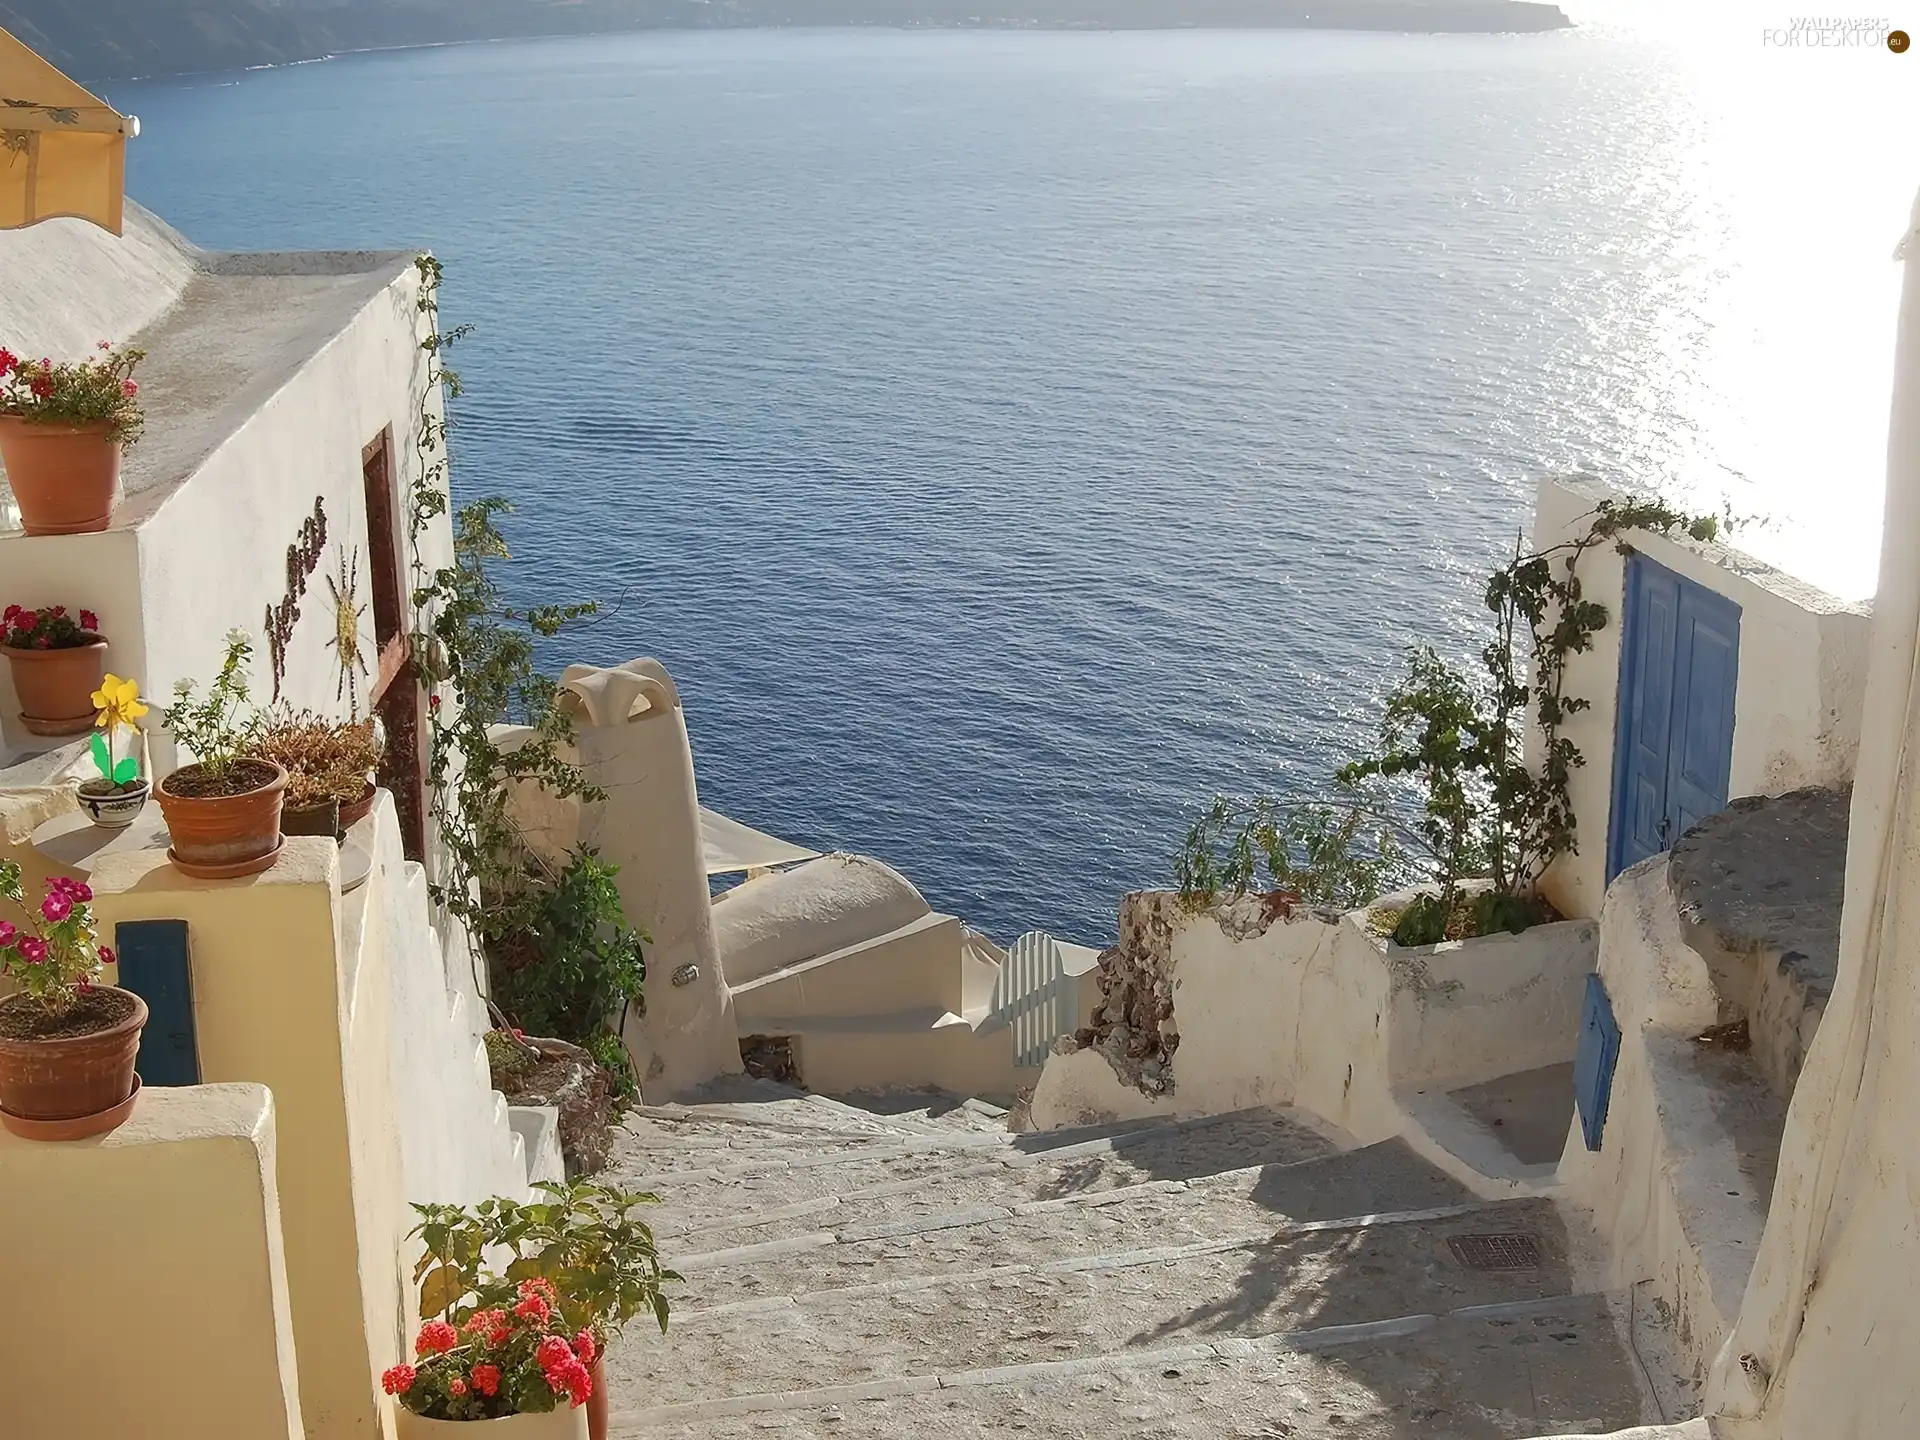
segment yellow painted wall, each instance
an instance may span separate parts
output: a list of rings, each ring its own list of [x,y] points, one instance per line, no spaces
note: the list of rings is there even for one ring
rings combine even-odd
[[[258,1084],[147,1090],[122,1128],[97,1139],[59,1144],[24,1141],[0,1131],[0,1291],[0,1348],[9,1382],[0,1391],[0,1436],[25,1440],[299,1440],[302,1429],[276,1175],[275,1114],[271,1096]]]
[[[158,850],[104,857],[92,878],[104,939],[120,921],[167,918],[187,921],[201,1076],[206,1082],[251,1081],[271,1088],[280,1118],[278,1170],[294,1331],[298,1348],[302,1409],[309,1437],[341,1440],[390,1434],[391,1410],[378,1398],[377,1373],[392,1361],[397,1334],[396,1228],[403,1212],[383,1016],[375,999],[353,1005],[337,939],[338,851],[326,838],[289,837],[280,860],[270,871],[238,881],[200,881],[181,875]],[[385,991],[361,973],[352,989],[369,998]]]

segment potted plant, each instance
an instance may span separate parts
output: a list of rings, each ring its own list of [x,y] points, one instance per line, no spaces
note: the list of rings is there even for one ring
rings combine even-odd
[[[370,811],[374,794],[373,773],[382,755],[373,720],[335,722],[309,712],[286,712],[274,715],[248,753],[283,766],[289,776],[281,825],[284,833],[338,836]]]
[[[140,759],[134,752],[138,730],[137,721],[150,710],[140,699],[137,681],[108,674],[91,698],[96,708],[96,729],[91,741],[90,754],[98,774],[79,785],[79,801],[95,825],[111,829],[125,828],[140,814],[150,795],[150,782],[140,774]],[[127,754],[118,754],[117,733],[124,728],[130,733]]]
[[[29,535],[85,533],[107,529],[118,492],[121,452],[138,438],[143,422],[132,373],[146,353],[137,349],[117,349],[103,340],[97,354],[83,361],[55,364],[50,358],[29,363],[0,348],[0,456],[20,509],[22,525]]]
[[[203,698],[191,681],[177,683],[174,701],[163,714],[164,723],[197,759],[163,778],[154,792],[165,816],[171,841],[170,859],[184,873],[203,878],[228,878],[260,872],[275,863],[283,843],[280,822],[287,773],[279,764],[250,754],[265,726],[264,718],[250,702],[246,669],[253,650],[249,636],[237,630],[228,634],[225,660]]]
[[[662,1267],[651,1229],[632,1213],[641,1206],[658,1202],[658,1197],[578,1180],[566,1183],[537,1182],[533,1187],[542,1198],[526,1203],[495,1197],[472,1207],[438,1204],[414,1206],[423,1219],[409,1235],[424,1242],[425,1252],[415,1267],[422,1316],[444,1317],[466,1330],[479,1318],[525,1304],[529,1286],[536,1286],[587,1371],[588,1430],[592,1440],[606,1440],[608,1421],[604,1368],[605,1347],[638,1315],[648,1314],[665,1333],[671,1308],[663,1286],[683,1277]],[[498,1275],[491,1268],[488,1255],[512,1257]]]
[[[89,698],[103,683],[108,642],[98,631],[99,621],[92,611],[81,609],[76,619],[63,604],[31,610],[11,604],[0,615],[0,648],[7,656],[25,727],[36,735],[56,736],[82,733],[93,727],[95,710]]]
[[[589,1366],[599,1357],[590,1332],[568,1334],[553,1285],[541,1278],[520,1281],[505,1303],[475,1308],[457,1325],[441,1317],[424,1320],[415,1339],[415,1361],[389,1367],[382,1375],[382,1388],[398,1400],[399,1440],[430,1440],[464,1434],[488,1440],[577,1440],[587,1433],[585,1407],[596,1390]]]
[[[134,1065],[148,1006],[132,992],[96,983],[104,965],[114,963],[113,951],[99,943],[91,908],[92,892],[84,883],[63,877],[51,878],[37,909],[27,906],[19,865],[0,860],[0,895],[23,913],[24,926],[0,919],[0,968],[19,988],[0,1001],[0,1123],[15,1134],[34,1139],[63,1140],[102,1134],[125,1122],[139,1090]]]

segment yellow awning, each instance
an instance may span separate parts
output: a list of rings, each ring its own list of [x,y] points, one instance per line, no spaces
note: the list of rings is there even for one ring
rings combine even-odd
[[[123,230],[124,158],[129,122],[4,30],[0,30],[0,229],[18,228],[59,216],[84,218],[118,235]]]

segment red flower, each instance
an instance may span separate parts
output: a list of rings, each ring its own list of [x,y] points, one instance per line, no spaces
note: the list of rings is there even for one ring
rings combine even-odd
[[[458,1334],[451,1325],[440,1319],[422,1325],[416,1341],[416,1353],[421,1356],[445,1352],[454,1348],[458,1341]]]
[[[97,349],[104,352],[112,349],[111,342],[103,340],[97,343]]]
[[[597,1354],[597,1343],[591,1330],[582,1329],[575,1338],[574,1347],[580,1359],[588,1365],[592,1364]]]
[[[504,1311],[497,1309],[481,1310],[472,1315],[463,1327],[468,1336],[480,1336],[494,1344],[503,1343],[510,1333],[510,1324]]]
[[[125,396],[130,398],[138,394],[138,384],[130,379],[129,379],[123,381],[122,389]]]
[[[67,919],[72,911],[72,902],[65,894],[58,891],[50,891],[42,900],[41,913],[48,922],[57,924]]]
[[[100,622],[96,613],[83,608],[80,612],[79,618],[81,627],[89,631],[96,631],[99,627]]]
[[[497,1394],[501,1378],[501,1371],[498,1366],[490,1364],[475,1365],[471,1373],[472,1387],[484,1396],[491,1397]]]
[[[52,648],[51,638],[46,636],[42,636],[36,642],[35,648],[44,649]]]
[[[113,965],[117,963],[117,957],[114,951],[108,946],[102,945],[97,947],[100,960],[104,965]]]
[[[546,1372],[545,1376],[550,1388],[557,1393],[565,1390],[574,1408],[583,1405],[592,1393],[591,1375],[586,1366],[576,1358]]]
[[[545,1299],[537,1294],[527,1294],[514,1306],[514,1315],[538,1323],[544,1323],[549,1317],[552,1311]]]
[[[52,379],[44,373],[35,377],[30,383],[29,387],[31,392],[35,397],[43,399],[51,395],[53,388]]]
[[[0,621],[9,626],[13,626],[17,620],[25,618],[25,613],[19,605],[10,605],[5,608],[4,612],[0,612]],[[4,355],[5,351],[0,351],[0,355]]]
[[[441,697],[437,694],[431,695],[429,701],[430,709],[437,712],[441,706]]]
[[[15,926],[9,922],[0,921],[0,950],[11,946],[17,933]]]
[[[47,609],[45,613],[53,619],[58,619],[64,617],[67,612],[67,608],[63,605],[55,605]]]
[[[9,350],[0,346],[0,374],[11,373],[19,364],[18,358]]]
[[[46,941],[36,936],[26,936],[19,938],[15,947],[23,960],[30,964],[39,964],[44,962],[48,953],[48,947]]]
[[[414,1383],[417,1375],[415,1367],[407,1364],[398,1364],[386,1370],[382,1376],[382,1387],[386,1394],[398,1396],[407,1393]]]
[[[535,1354],[535,1361],[543,1371],[552,1372],[575,1358],[566,1340],[559,1336],[547,1336],[539,1342]]]
[[[468,1390],[467,1382],[462,1378],[456,1376],[449,1383],[448,1388],[451,1395],[455,1397],[464,1396]]]

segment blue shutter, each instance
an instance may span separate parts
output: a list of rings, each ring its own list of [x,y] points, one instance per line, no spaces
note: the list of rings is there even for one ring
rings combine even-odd
[[[1670,747],[1666,807],[1671,826],[1668,845],[1701,820],[1724,809],[1728,799],[1738,659],[1739,610],[1731,601],[1697,586],[1686,585],[1680,597],[1672,743]]]
[[[1575,1099],[1587,1150],[1600,1151],[1621,1036],[1601,977],[1596,973],[1588,975],[1574,1073]]]
[[[186,1086],[200,1083],[193,1007],[187,922],[180,920],[123,921],[115,927],[114,945],[118,953],[118,985],[140,996],[151,1010],[135,1062],[143,1086]]]

